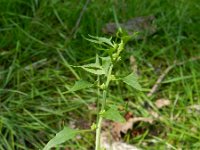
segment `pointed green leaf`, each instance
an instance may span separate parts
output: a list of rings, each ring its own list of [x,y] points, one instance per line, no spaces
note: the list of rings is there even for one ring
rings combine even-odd
[[[78,80],[80,81],[76,81],[74,85],[69,91],[72,92],[87,88],[89,88],[93,86],[93,84],[87,81],[83,80]]]
[[[93,63],[89,64],[83,65],[80,67],[88,68],[101,69],[102,69],[102,68],[99,63]]]
[[[86,38],[87,40],[94,43],[100,44],[103,45],[101,44],[106,44],[112,47],[114,46],[112,42],[111,43],[112,37],[108,39],[108,38],[103,37],[99,37],[88,35],[92,38],[90,39]]]
[[[105,72],[102,67],[101,65],[100,67],[100,65],[96,63],[91,63],[93,64],[89,64],[81,66],[80,67],[86,71],[87,71],[94,74],[99,75],[105,74]]]
[[[100,44],[101,44],[103,43],[97,40],[86,38],[85,39],[93,43]]]
[[[102,67],[103,66],[101,66],[97,63],[90,63],[92,64],[88,64],[81,66],[72,66],[74,67],[78,67],[83,69],[88,72],[98,75],[106,74],[105,73],[105,72]]]
[[[105,71],[101,69],[95,69],[91,68],[81,67],[83,69],[88,72],[98,75],[102,75],[105,74]]]
[[[118,108],[112,107],[110,108],[104,113],[103,112],[103,117],[109,120],[111,120],[117,122],[125,122],[125,120],[123,116],[121,115],[117,109]]]
[[[65,128],[58,133],[57,133],[55,137],[50,140],[46,145],[43,150],[48,150],[55,146],[65,142],[68,140],[69,140],[75,137],[78,132],[79,131],[66,127]]]
[[[136,89],[136,90],[140,90],[141,91],[142,90],[141,86],[138,81],[137,78],[137,76],[133,73],[132,73],[127,76],[123,78],[122,77],[122,81],[129,85],[130,86]]]

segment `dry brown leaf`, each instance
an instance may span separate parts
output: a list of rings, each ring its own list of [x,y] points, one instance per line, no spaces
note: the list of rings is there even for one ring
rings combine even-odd
[[[102,132],[100,140],[101,142],[101,147],[105,149],[106,150],[139,150],[139,148],[138,148],[133,145],[127,144],[123,142],[119,141],[117,142],[113,140],[112,135],[108,134],[110,133],[105,131],[103,132]]]
[[[133,118],[133,114],[131,112],[127,112],[124,116],[125,119],[128,120],[131,118]]]
[[[169,106],[171,103],[172,102],[168,99],[161,98],[161,99],[156,100],[155,104],[158,109],[162,108],[166,106]]]
[[[97,109],[97,108],[96,104],[92,103],[93,104],[89,104],[87,105],[89,110],[93,110],[93,111]]]
[[[138,117],[134,117],[136,118],[132,118],[127,121],[127,122],[122,124],[121,127],[121,132],[125,133],[130,129],[132,129],[133,124],[136,122],[142,121],[143,122],[147,122],[151,124],[153,121],[154,120],[150,118]]]
[[[200,112],[200,105],[196,104],[186,107],[188,108],[187,112],[188,110],[188,113],[199,112]]]
[[[152,110],[150,110],[148,111],[151,116],[153,116],[153,118],[158,119],[159,118],[159,114],[156,112]]]
[[[112,148],[110,149],[108,149],[106,150],[111,150],[112,149],[113,150],[138,150],[140,149],[136,147],[132,145],[131,145],[121,142],[115,142],[112,144]]]
[[[118,138],[122,137],[121,136],[120,133],[122,132],[124,133],[128,133],[126,132],[130,129],[132,129],[134,123],[141,121],[142,122],[147,122],[151,124],[153,123],[153,119],[152,118],[138,117],[134,117],[136,118],[131,118],[125,123],[116,123],[118,122],[113,123],[113,134]]]
[[[130,63],[132,71],[135,73],[139,72],[138,71],[138,69],[135,57],[132,55],[131,55],[129,59],[130,59]]]

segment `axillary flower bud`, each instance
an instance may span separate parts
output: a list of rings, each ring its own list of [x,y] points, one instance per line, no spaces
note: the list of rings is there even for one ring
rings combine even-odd
[[[105,90],[106,89],[106,85],[104,83],[100,85],[100,89]]]
[[[118,49],[118,44],[114,43],[113,47],[115,51]]]
[[[118,59],[119,56],[118,53],[114,53],[112,56],[112,57],[114,61]]]
[[[110,75],[110,80],[116,80],[116,77],[114,75]]]
[[[118,52],[119,54],[122,50],[123,52],[124,46],[124,44],[123,39],[118,46]]]

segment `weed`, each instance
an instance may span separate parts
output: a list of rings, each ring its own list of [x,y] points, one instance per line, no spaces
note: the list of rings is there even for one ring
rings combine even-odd
[[[84,79],[93,83],[98,79],[89,73],[86,74],[84,70],[70,65],[77,66],[95,61],[95,56],[96,50],[83,39],[81,35],[90,35],[104,36],[101,29],[106,23],[115,21],[116,16],[120,22],[126,21],[133,17],[155,15],[158,29],[156,34],[143,40],[130,42],[121,56],[123,61],[115,64],[113,71],[115,75],[125,75],[129,73],[131,69],[129,59],[132,55],[137,61],[138,72],[144,92],[148,93],[164,70],[173,64],[175,60],[181,62],[200,55],[200,35],[199,28],[200,20],[199,11],[200,5],[198,0],[189,1],[185,0],[170,1],[154,0],[150,1],[132,0],[122,1],[118,0],[114,1],[114,5],[110,0],[104,3],[100,0],[90,1],[81,18],[80,24],[75,30],[76,36],[72,36],[72,31],[79,19],[84,6],[86,5],[87,0],[70,0],[62,1],[54,0],[50,1],[26,0],[0,0],[0,7],[0,124],[0,149],[17,150],[42,149],[47,142],[59,131],[65,126],[74,121],[83,119],[91,125],[95,119],[93,110],[86,109],[96,102],[96,85],[82,90],[69,92],[72,86],[74,80]],[[200,82],[199,61],[192,61],[179,66],[173,67],[162,82],[157,90],[151,97],[147,97],[140,92],[136,92],[130,87],[118,81],[110,83],[108,94],[106,112],[111,104],[120,105],[137,116],[147,117],[148,113],[144,103],[153,104],[157,99],[166,98],[171,101],[171,105],[158,113],[165,119],[158,121],[162,126],[161,133],[153,136],[145,134],[134,138],[127,138],[125,142],[147,149],[164,149],[168,146],[174,149],[200,149],[200,128],[199,111],[189,107],[200,105]],[[89,131],[80,140],[70,140],[60,145],[61,148],[66,145],[72,149],[87,150],[94,146],[94,134],[88,134],[93,131]],[[116,8],[115,16],[114,18],[112,7]],[[106,55],[100,55],[101,51],[97,51],[99,55],[103,57]],[[102,101],[102,95],[98,97]]]
[[[84,70],[97,76],[97,80],[93,83],[83,80],[78,80],[74,85],[68,92],[73,92],[87,88],[96,87],[97,89],[97,97],[102,92],[102,98],[98,97],[97,106],[102,107],[96,109],[99,110],[97,118],[97,122],[92,124],[91,131],[96,129],[96,135],[95,150],[100,150],[103,148],[100,144],[100,140],[102,124],[103,119],[108,119],[113,121],[124,122],[125,120],[121,115],[118,110],[117,105],[107,105],[107,98],[109,87],[111,81],[122,81],[128,85],[138,90],[141,90],[141,87],[137,80],[136,74],[132,73],[127,76],[123,77],[117,77],[113,72],[113,68],[117,62],[121,60],[121,52],[125,49],[125,45],[128,39],[132,39],[128,36],[122,36],[119,43],[115,42],[111,38],[97,37],[91,36],[87,40],[94,43],[100,45],[96,48],[104,52],[104,56],[100,56],[96,53],[96,62],[80,66],[72,66],[75,67],[81,68]],[[47,150],[57,145],[75,137],[76,134],[91,130],[76,130],[65,127],[63,130],[56,134],[56,136],[48,142],[44,149]]]

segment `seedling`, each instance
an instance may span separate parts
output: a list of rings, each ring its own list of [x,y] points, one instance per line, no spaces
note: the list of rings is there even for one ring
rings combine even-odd
[[[121,59],[121,52],[125,49],[125,45],[130,38],[131,37],[125,36],[121,37],[118,43],[113,41],[112,38],[97,37],[91,36],[89,38],[85,38],[89,41],[94,43],[98,45],[97,49],[103,51],[103,56],[96,55],[96,61],[93,63],[80,66],[72,66],[81,68],[87,72],[95,75],[97,79],[96,78],[96,82],[92,83],[88,81],[82,80],[76,81],[74,85],[68,92],[73,92],[84,89],[89,88],[97,88],[98,93],[102,95],[102,98],[98,98],[97,105],[101,107],[96,110],[101,110],[97,114],[97,122],[92,124],[91,129],[85,130],[77,130],[66,127],[63,130],[56,134],[56,136],[47,143],[43,150],[47,150],[57,145],[67,141],[74,138],[78,134],[82,132],[88,132],[96,130],[96,135],[95,150],[103,150],[100,144],[100,140],[101,128],[103,119],[106,119],[118,122],[125,122],[125,119],[123,118],[115,105],[109,106],[107,104],[107,96],[110,83],[111,82],[116,80],[121,81],[134,88],[134,89],[141,90],[141,87],[137,80],[136,74],[132,73],[124,77],[118,77],[114,74],[113,69],[116,63],[118,63]]]

